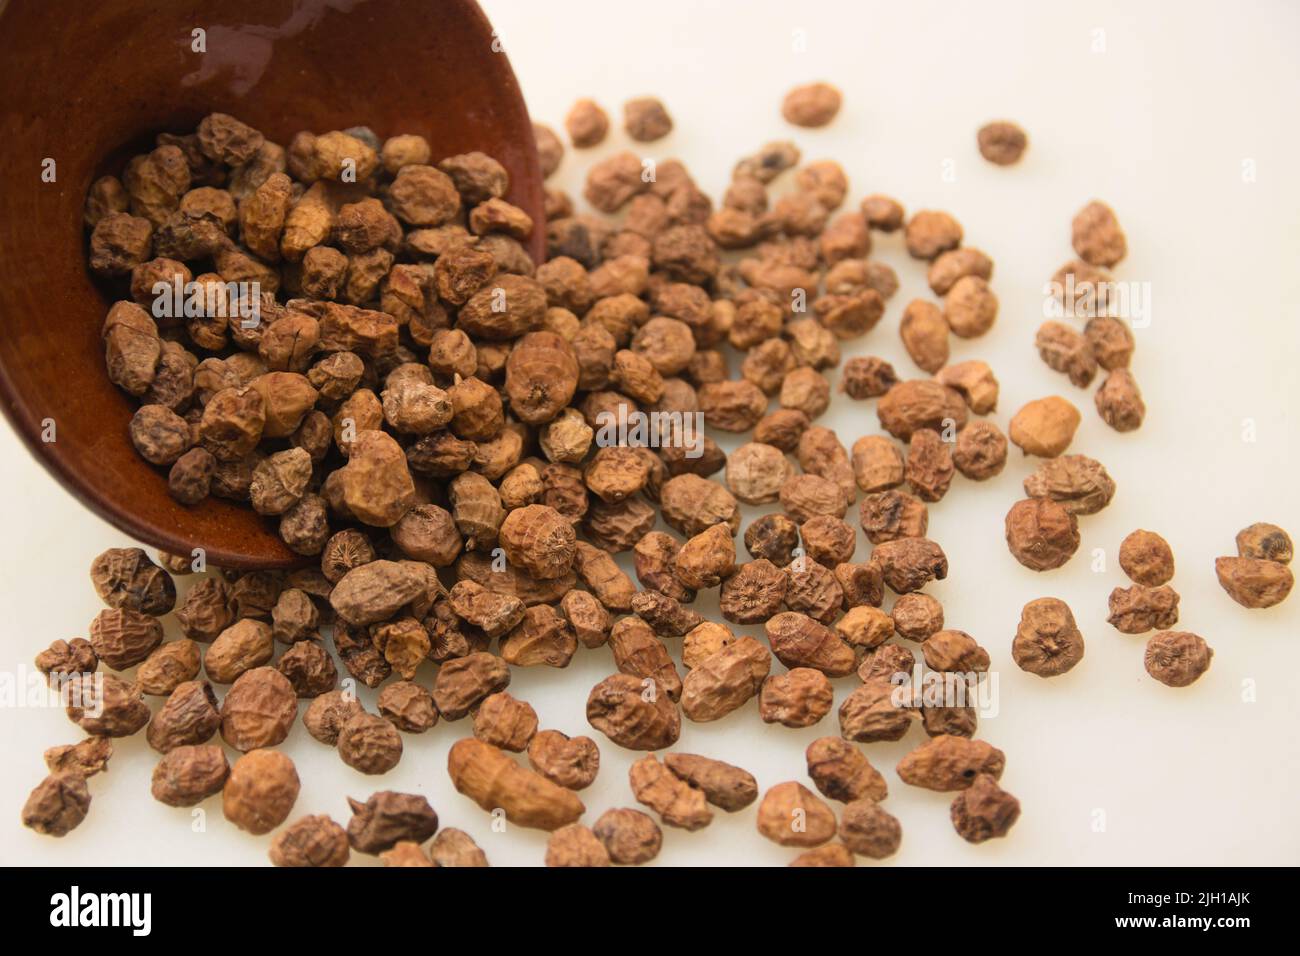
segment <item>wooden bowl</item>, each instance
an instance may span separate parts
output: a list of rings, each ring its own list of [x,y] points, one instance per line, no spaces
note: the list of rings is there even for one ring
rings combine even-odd
[[[544,251],[542,183],[531,124],[514,74],[485,16],[473,0],[112,0],[13,0],[0,6],[0,275],[0,398],[9,421],[47,470],[88,507],[133,538],[180,555],[202,547],[213,565],[245,569],[281,567],[302,562],[279,539],[273,526],[244,505],[213,499],[188,509],[169,497],[165,474],[138,457],[127,436],[136,404],[107,380],[100,331],[110,301],[89,274],[82,211],[87,186],[104,172],[118,173],[125,158],[151,148],[157,132],[189,132],[212,111],[230,112],[283,145],[299,130],[325,131],[367,124],[382,138],[397,133],[420,133],[432,144],[435,158],[478,149],[498,159],[511,174],[510,199],[538,223],[529,249],[539,262]],[[194,29],[205,30],[206,53],[192,51]],[[52,159],[54,182],[43,180]]]

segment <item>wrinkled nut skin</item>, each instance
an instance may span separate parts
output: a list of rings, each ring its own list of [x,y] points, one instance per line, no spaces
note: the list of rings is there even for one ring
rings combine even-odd
[[[1005,521],[1006,539],[1010,552],[1023,566],[1036,571],[1046,571],[1061,567],[1074,555],[1078,548],[1080,541],[1077,518],[1060,504],[1050,499],[1030,498],[1016,503],[1009,511]]]
[[[437,835],[430,846],[430,856],[435,866],[442,867],[454,867],[481,868],[489,865],[485,854],[464,831],[453,828],[443,828]]]
[[[1072,222],[1072,244],[1075,251],[1083,260],[1094,266],[1113,267],[1125,257],[1127,251],[1126,237],[1112,209],[1103,202],[1095,200],[1090,202],[1077,213]]]
[[[170,575],[151,561],[143,550],[138,548],[108,549],[97,557],[91,565],[91,579],[101,599],[111,608],[124,608],[156,616],[165,614],[173,609],[176,599],[175,585]]]
[[[1245,557],[1220,557],[1215,559],[1215,570],[1220,584],[1232,599],[1244,607],[1254,609],[1271,607],[1281,602],[1289,595],[1294,583],[1293,573],[1286,565],[1276,561]]]
[[[890,541],[885,541],[877,545],[872,553],[872,562],[880,565],[884,582],[891,590],[900,595],[919,590],[932,581],[945,579],[949,570],[946,555],[938,544],[928,539],[919,537],[909,537]]]
[[[1027,134],[1016,124],[1009,121],[994,121],[981,127],[977,134],[977,146],[982,157],[992,163],[1001,166],[1012,165],[1020,159],[1027,146]]]
[[[1168,583],[1174,573],[1174,557],[1171,548],[1165,539],[1156,533],[1140,529],[1131,533],[1121,542],[1118,559],[1122,569],[1135,583],[1148,587],[1157,587]]]
[[[866,798],[876,801],[884,800],[888,793],[886,780],[871,764],[865,755],[852,744],[840,737],[823,737],[812,742],[805,751],[808,774],[824,797],[844,803]]]
[[[1214,653],[1202,637],[1189,632],[1161,631],[1155,634],[1148,642],[1144,657],[1144,666],[1150,676],[1167,686],[1178,688],[1190,685],[1208,670]]]
[[[473,730],[475,737],[501,749],[514,752],[521,752],[525,750],[538,728],[537,714],[531,706],[505,692],[500,692],[484,698],[475,714]]]
[[[322,743],[332,746],[337,744],[339,731],[353,717],[362,712],[362,706],[353,693],[343,690],[334,690],[314,698],[303,715],[303,722],[310,735]]]
[[[152,748],[164,754],[181,746],[204,744],[211,739],[221,725],[222,721],[215,694],[207,681],[188,681],[178,685],[149,723],[146,733],[146,739]]]
[[[702,792],[709,803],[727,812],[735,812],[752,804],[758,797],[757,782],[751,774],[741,768],[714,759],[692,754],[670,753],[664,757],[664,764],[672,774]]]
[[[219,745],[204,744],[181,746],[168,751],[155,767],[152,777],[151,792],[155,799],[169,806],[180,807],[194,806],[223,789],[231,770],[224,752]]]
[[[51,773],[32,791],[22,809],[21,818],[24,825],[44,835],[62,837],[77,827],[85,819],[91,800],[84,776],[74,772]]]
[[[567,867],[572,868],[607,867],[611,865],[611,860],[605,845],[590,828],[582,824],[574,823],[555,829],[548,840],[544,861],[546,867]]]
[[[274,652],[274,642],[272,628],[263,622],[248,617],[223,630],[209,648],[204,660],[204,668],[211,681],[222,684],[232,683],[243,673],[266,664],[271,660]]]
[[[882,680],[872,680],[854,690],[841,704],[838,714],[841,735],[847,740],[865,743],[881,741],[895,741],[904,737],[918,716],[915,708],[907,706],[907,688]]]
[[[846,804],[836,832],[844,845],[854,853],[874,859],[884,859],[896,853],[901,843],[902,833],[900,822],[867,796]]]
[[[576,552],[576,535],[572,524],[554,509],[543,505],[529,505],[510,512],[500,526],[500,541],[507,559],[538,579],[549,580],[563,576],[571,570]]]
[[[856,859],[852,851],[842,844],[838,843],[833,843],[805,851],[790,862],[789,867],[826,868],[837,868],[852,867],[856,865]]]
[[[985,742],[951,735],[939,735],[919,746],[904,757],[896,768],[900,778],[907,784],[941,792],[967,789],[981,773],[1000,779],[1005,764],[1005,754]]]
[[[808,848],[819,846],[836,835],[837,825],[834,813],[829,806],[801,784],[792,781],[775,785],[765,793],[757,811],[757,828],[761,834],[779,845]]]
[[[527,754],[531,767],[553,783],[570,790],[580,790],[592,785],[599,771],[600,755],[596,742],[586,736],[570,737],[557,730],[542,730],[534,735],[527,745]]]
[[[300,819],[279,833],[273,841],[269,853],[270,860],[276,867],[321,867],[332,868],[346,866],[350,855],[346,832],[326,815],[312,815]]]
[[[152,616],[123,607],[101,611],[91,623],[88,638],[100,662],[115,670],[125,670],[145,660],[162,642],[163,630],[161,623]]]
[[[662,831],[650,816],[640,811],[628,808],[609,809],[597,819],[592,829],[594,833],[604,846],[611,862],[624,865],[633,865],[648,862],[658,856],[662,845]]]
[[[629,781],[633,794],[638,801],[656,811],[666,825],[693,831],[707,826],[712,820],[712,812],[709,808],[704,793],[674,774],[652,754],[633,763],[629,771]]]
[[[978,774],[970,787],[958,794],[951,805],[950,817],[957,833],[968,842],[978,844],[994,838],[1005,837],[1020,815],[1020,804],[1016,798],[999,787],[994,777],[988,774]]]
[[[1178,622],[1180,595],[1168,586],[1152,588],[1135,585],[1128,588],[1114,588],[1109,597],[1109,611],[1108,622],[1123,634],[1140,634],[1156,629],[1168,629]]]
[[[609,676],[595,686],[588,697],[586,712],[589,723],[619,745],[628,749],[650,751],[664,749],[677,741],[681,728],[681,713],[665,691],[651,678],[641,678],[622,673]]]
[[[286,738],[297,716],[297,698],[294,688],[287,678],[273,667],[259,667],[246,672],[237,679],[227,693],[221,707],[221,733],[224,740],[237,750],[245,752],[277,745]]]
[[[947,629],[935,633],[921,645],[926,664],[931,670],[957,673],[986,672],[990,662],[988,654],[969,634],[959,630]]]
[[[66,712],[69,718],[91,736],[124,737],[134,735],[147,724],[151,717],[150,709],[137,687],[107,673],[72,674],[60,689],[60,699],[66,702]]]
[[[295,768],[289,757],[279,751],[269,750],[255,750],[240,757],[231,768],[222,791],[223,812],[227,819],[240,828],[255,835],[268,833],[287,819],[299,794],[300,782]]]
[[[806,667],[815,669],[830,677],[839,677],[852,673],[856,665],[856,658],[852,647],[846,643],[833,631],[804,614],[793,612],[783,612],[770,618],[765,625],[765,632],[771,645],[773,654],[789,668]]]
[[[347,826],[346,841],[351,847],[361,853],[374,855],[390,849],[402,840],[420,844],[437,832],[439,818],[424,796],[390,791],[378,791],[364,802],[349,798],[348,802],[353,814]]]
[[[1025,604],[1012,646],[1012,657],[1022,670],[1043,677],[1057,676],[1069,672],[1084,656],[1084,641],[1069,607],[1061,600],[1054,598],[1040,598]]]
[[[682,710],[686,717],[695,722],[705,722],[719,719],[740,708],[759,691],[770,670],[772,654],[755,639],[745,636],[729,644],[700,662],[690,670],[683,682],[681,701]]]
[[[362,773],[372,775],[386,773],[399,763],[403,750],[402,739],[396,728],[387,720],[379,716],[362,712],[349,719],[341,728],[338,736],[337,749],[343,762]]]
[[[779,723],[787,727],[798,728],[814,725],[826,716],[833,706],[834,690],[827,677],[816,669],[797,667],[785,674],[769,676],[764,682],[760,692],[759,706],[760,718],[766,723]]]
[[[572,792],[521,766],[500,750],[474,738],[465,738],[451,746],[448,757],[448,772],[457,791],[468,797],[486,811],[502,810],[508,820],[516,825],[552,831],[575,821],[585,812],[585,806]]]
[[[1262,559],[1287,564],[1291,562],[1293,555],[1293,544],[1287,532],[1276,525],[1265,523],[1255,523],[1239,532],[1235,538],[1239,556],[1245,558]]]
[[[1115,492],[1116,484],[1100,463],[1083,455],[1065,455],[1058,458],[1043,461],[1034,473],[1024,480],[1023,485],[1026,495],[1032,498],[1049,498],[1056,501],[1072,514],[1083,515],[1097,513],[1109,503]]]
[[[104,737],[90,737],[74,745],[64,745],[48,748],[43,755],[48,770],[52,773],[72,771],[87,779],[97,773],[107,771],[113,750],[112,740]]]

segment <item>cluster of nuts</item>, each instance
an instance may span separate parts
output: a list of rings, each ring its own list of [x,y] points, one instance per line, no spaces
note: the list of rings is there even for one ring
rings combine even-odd
[[[680,162],[617,153],[589,168],[583,198],[603,216],[579,213],[561,189],[546,190],[548,262],[535,266],[523,247],[535,223],[509,202],[506,169],[479,152],[442,159],[417,135],[380,140],[367,128],[297,136],[284,148],[232,117],[217,113],[93,184],[86,206],[92,270],[122,288],[102,329],[109,378],[141,402],[129,437],[187,506],[220,495],[274,519],[302,568],[198,576],[179,601],[172,575],[195,571],[186,559],[115,548],[95,560],[91,578],[106,606],[85,638],[54,642],[36,661],[68,694],[68,716],[90,736],[45,754],[50,773],[22,811],[29,827],[62,836],[82,821],[90,800],[85,780],[107,766],[113,739],[141,732],[160,755],[152,792],[164,804],[190,807],[217,792],[236,826],[263,835],[288,821],[300,789],[294,763],[280,750],[300,710],[305,729],[360,774],[385,774],[403,758],[404,737],[469,717],[472,730],[450,748],[446,770],[457,792],[515,825],[549,831],[548,866],[643,864],[660,853],[663,825],[690,831],[755,804],[759,833],[802,852],[793,866],[840,866],[897,852],[902,826],[883,806],[888,786],[858,745],[902,739],[917,722],[928,737],[896,766],[903,783],[956,795],[949,814],[956,833],[973,844],[1008,833],[1020,804],[999,786],[1005,755],[978,739],[975,706],[913,697],[914,641],[928,669],[949,676],[986,673],[991,657],[970,634],[945,626],[944,607],[923,588],[949,573],[945,551],[927,536],[928,505],[945,497],[956,474],[981,482],[1002,472],[1010,442],[1043,460],[1005,521],[1010,552],[1035,571],[1061,567],[1079,547],[1077,516],[1105,508],[1116,486],[1100,462],[1067,451],[1081,416],[1057,395],[1027,404],[1002,432],[992,421],[1000,385],[984,361],[949,362],[949,339],[983,336],[998,317],[990,256],[967,245],[954,217],[873,194],[845,212],[848,178],[830,159],[804,164],[793,142],[772,142],[739,161],[717,207]],[[353,849],[397,866],[486,866],[485,855],[462,830],[444,829],[424,797],[383,790],[352,807],[348,826],[311,814],[279,830],[269,852],[276,865],[343,865]],[[610,808],[587,827],[580,797],[601,768],[596,740],[541,727],[537,711],[508,692],[513,667],[566,667],[581,648],[610,656],[612,673],[588,692],[587,722],[616,746],[644,754],[628,772],[632,797],[650,811]],[[811,728],[834,710],[834,679],[858,679],[837,710],[838,732],[808,746],[805,771],[821,796],[794,780],[761,791],[751,773],[715,758],[673,751],[684,721],[717,722],[756,700],[762,722]],[[828,410],[842,345],[873,330],[899,285],[892,268],[870,258],[874,234],[899,233],[940,303],[917,298],[903,310],[899,334],[923,377],[903,379],[882,358],[853,357],[840,370],[839,389],[855,400],[876,399],[882,433],[846,445],[817,419]],[[1141,423],[1127,326],[1105,317],[1078,336],[1066,327],[1039,330],[1043,358],[1082,386],[1106,368],[1097,408],[1120,431]],[[1138,587],[1112,594],[1112,624],[1131,633],[1173,626],[1172,555],[1158,536],[1136,531],[1119,559]],[[1065,603],[1048,597],[1027,603],[1011,651],[1020,668],[1045,678],[1065,673],[1083,658],[1083,639]],[[1247,607],[1276,603],[1290,587],[1290,539],[1257,525],[1238,536],[1240,559],[1220,558],[1223,586]],[[1094,202],[1075,219],[1075,289],[1099,283],[1124,254],[1124,236],[1108,207]],[[699,414],[715,430],[753,436],[728,455],[707,435],[688,449],[665,427],[620,444],[597,438],[605,426],[642,415],[667,422]],[[1148,645],[1147,670],[1173,686],[1192,682],[1211,652],[1196,636],[1162,631]],[[820,82],[790,91],[781,112],[792,125],[822,127],[840,110],[840,91]],[[624,129],[638,143],[665,137],[673,123],[658,99],[626,103]],[[1028,141],[1015,124],[993,123],[979,132],[980,153],[998,165],[1016,162]],[[593,100],[580,100],[564,122],[574,147],[603,142],[610,119]],[[156,285],[197,287],[204,302],[175,315],[153,309]],[[534,130],[545,176],[559,167],[565,145],[542,125]],[[724,623],[706,620],[690,605],[714,588]],[[375,714],[364,708],[337,668],[378,693]],[[853,505],[873,552],[857,563]],[[791,169],[794,189],[772,201],[768,186]],[[742,528],[741,504],[778,508]],[[170,613],[183,636],[167,640],[160,617]],[[261,291],[252,300],[227,290],[253,281]]]

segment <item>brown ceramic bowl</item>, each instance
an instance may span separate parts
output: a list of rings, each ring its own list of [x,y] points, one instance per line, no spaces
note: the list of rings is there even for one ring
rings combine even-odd
[[[530,249],[539,262],[543,251],[542,185],[532,127],[506,54],[494,51],[492,28],[474,0],[36,0],[0,0],[0,356],[0,398],[11,424],[50,473],[88,507],[132,537],[179,555],[201,546],[212,564],[236,568],[275,568],[300,561],[278,539],[273,526],[242,505],[213,499],[188,509],[168,496],[165,474],[138,458],[126,435],[135,404],[106,378],[100,329],[109,301],[87,270],[82,208],[86,188],[100,174],[117,171],[128,156],[150,149],[158,131],[191,132],[204,114],[231,112],[283,145],[301,128],[319,132],[365,124],[381,136],[416,132],[431,141],[435,158],[478,149],[501,160],[512,178],[510,198],[538,223]],[[192,52],[192,30],[206,30],[206,53]],[[45,158],[55,160],[55,182],[44,182],[41,175]],[[42,440],[51,421],[56,441]]]

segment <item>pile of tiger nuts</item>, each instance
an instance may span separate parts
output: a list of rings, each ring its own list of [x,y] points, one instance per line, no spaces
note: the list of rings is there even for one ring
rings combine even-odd
[[[1005,754],[977,736],[975,703],[914,694],[915,643],[927,672],[976,683],[991,657],[924,588],[949,574],[943,547],[927,537],[928,511],[962,478],[984,482],[1003,471],[1010,443],[1043,460],[1006,518],[1006,544],[1019,563],[1040,572],[1065,565],[1081,543],[1077,519],[1106,507],[1116,486],[1099,461],[1067,452],[1081,417],[1070,401],[1053,395],[1025,404],[1003,432],[992,420],[1000,384],[984,361],[949,362],[949,338],[978,339],[996,324],[992,258],[968,244],[956,218],[875,194],[848,208],[849,180],[834,160],[804,162],[794,142],[772,142],[740,160],[719,203],[700,190],[683,164],[620,151],[589,167],[582,214],[562,190],[547,190],[544,226],[510,203],[507,170],[481,152],[443,158],[419,135],[377,136],[367,128],[299,134],[282,147],[232,116],[215,114],[92,184],[85,208],[90,265],[114,296],[102,329],[108,377],[139,402],[128,437],[181,504],[201,509],[209,495],[244,503],[273,522],[303,564],[291,571],[197,573],[180,598],[173,576],[203,572],[190,558],[114,548],[95,559],[90,576],[105,605],[84,638],[56,641],[36,659],[87,738],[46,752],[49,773],[22,811],[25,825],[61,837],[82,822],[91,801],[86,780],[106,768],[115,739],[140,733],[159,755],[151,791],[165,805],[188,808],[220,793],[225,817],[251,834],[274,834],[269,856],[276,865],[342,866],[354,850],[396,866],[487,866],[486,855],[463,830],[444,828],[424,796],[386,791],[350,801],[351,819],[293,815],[301,782],[283,746],[296,721],[358,774],[381,775],[400,763],[412,737],[466,719],[446,763],[452,786],[486,811],[549,833],[547,866],[643,864],[660,853],[663,826],[691,831],[754,805],[758,833],[801,852],[792,866],[843,866],[896,853],[901,822],[883,807],[888,785],[861,745],[902,739],[918,723],[927,737],[896,766],[904,784],[952,794],[951,825],[972,844],[1007,835],[1021,810],[1000,784]],[[586,719],[607,744],[646,754],[629,771],[630,807],[607,808],[588,825],[581,797],[602,764],[598,740],[543,726],[535,709],[508,692],[514,667],[566,667],[577,653],[608,655],[610,674],[587,691]],[[674,751],[684,721],[714,722],[756,705],[762,723],[807,729],[832,713],[840,678],[855,684],[837,708],[838,731],[807,746],[806,776],[761,791],[753,775],[718,758]],[[838,392],[875,403],[881,430],[847,443],[816,420],[829,409],[842,345],[874,330],[900,285],[891,267],[870,257],[873,242],[897,232],[934,292],[904,305],[898,332],[919,373],[907,378],[880,357],[853,357],[838,370]],[[1134,340],[1123,319],[1103,314],[1080,333],[1061,321],[1042,326],[1036,344],[1045,361],[1080,387],[1107,370],[1095,406],[1116,430],[1137,428],[1145,410],[1129,370]],[[1136,583],[1111,595],[1111,623],[1127,634],[1171,627],[1178,617],[1171,551],[1159,536],[1140,530],[1124,541],[1119,562]],[[1010,648],[1018,667],[1045,678],[1078,665],[1085,646],[1069,606],[1046,597],[1028,602]],[[1291,543],[1279,529],[1256,525],[1239,536],[1240,557],[1219,559],[1223,586],[1247,607],[1280,601]],[[1108,206],[1093,202],[1076,216],[1068,290],[1095,297],[1125,252],[1125,236]],[[1147,668],[1158,681],[1182,687],[1206,669],[1211,652],[1196,635],[1161,631],[1147,647]],[[841,109],[841,91],[821,82],[791,91],[780,112],[794,126],[822,127]],[[648,96],[625,104],[623,130],[636,143],[656,142],[674,127],[664,104]],[[564,122],[572,146],[589,149],[610,136],[610,118],[595,101],[579,100]],[[1019,161],[1028,137],[1002,121],[979,131],[980,153],[1003,167]],[[566,149],[553,130],[535,127],[543,174],[554,173]],[[691,604],[715,588],[723,621],[706,620]],[[693,424],[748,438],[728,454]],[[537,266],[522,244],[544,227],[549,258]],[[357,699],[356,682],[379,691],[373,714]],[[851,508],[873,549],[861,562]],[[767,510],[742,527],[742,504]]]

